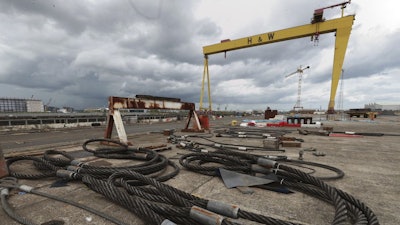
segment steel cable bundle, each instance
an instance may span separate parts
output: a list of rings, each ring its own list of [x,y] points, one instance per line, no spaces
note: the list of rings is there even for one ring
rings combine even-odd
[[[69,180],[81,180],[86,176],[85,180],[96,179],[101,182],[105,180],[114,173],[120,171],[136,171],[154,178],[160,181],[165,181],[175,176],[179,173],[179,167],[173,162],[154,151],[142,148],[138,149],[128,147],[116,141],[105,139],[94,139],[86,141],[83,145],[83,149],[99,157],[117,159],[139,160],[143,163],[118,167],[113,167],[95,166],[75,160],[71,155],[65,152],[54,150],[49,150],[45,152],[43,157],[25,156],[14,157],[7,160],[7,167],[12,178],[29,179],[38,179],[52,177],[57,177]],[[71,204],[91,212],[97,214],[117,224],[126,224],[104,214],[101,214],[92,209],[65,199],[58,199],[49,195],[33,190],[33,188],[27,188],[25,191]],[[14,213],[7,203],[6,198],[9,192],[2,194],[2,204],[8,215],[24,224],[33,224],[33,223]],[[96,149],[90,149],[87,145],[93,142],[112,142],[119,147],[102,148]],[[19,161],[31,161],[36,170],[31,169],[27,172],[19,172],[21,168],[17,165]],[[128,182],[130,186],[143,185],[139,182]],[[20,185],[16,185],[12,188],[20,188]],[[1,191],[4,187],[0,187]]]
[[[331,204],[335,207],[335,215],[331,223],[335,225],[340,224],[344,224],[350,218],[354,224],[380,224],[375,214],[363,203],[349,194],[325,183],[322,178],[318,178],[285,164],[285,160],[277,161],[250,154],[221,149],[219,149],[215,152],[211,153],[192,153],[181,156],[180,160],[180,164],[189,170],[206,175],[218,176],[217,169],[222,168],[248,174],[263,173],[267,174],[273,172],[278,176],[281,184],[323,200]],[[334,171],[337,175],[335,176],[326,177],[327,180],[337,179],[343,177],[344,173],[339,169],[329,166],[317,163],[292,160],[286,160],[290,163],[301,163],[309,165],[322,167],[322,168]],[[259,165],[265,170],[259,170]],[[242,164],[235,163],[242,160]],[[263,187],[259,185],[256,187]]]
[[[0,179],[1,203],[2,207],[6,213],[8,215],[15,220],[22,224],[27,225],[35,225],[37,224],[28,219],[22,216],[15,212],[13,208],[9,205],[7,201],[7,197],[11,189],[15,189],[47,198],[61,202],[66,203],[85,210],[99,216],[116,224],[121,225],[127,225],[127,224],[111,216],[101,212],[88,206],[84,205],[80,203],[46,193],[35,190],[34,188],[26,185],[22,185],[18,184],[17,178],[13,177],[7,177]],[[64,221],[53,220],[46,222],[42,224],[55,225],[60,224],[64,224]]]
[[[7,163],[11,175],[25,179],[36,179],[59,176],[65,179],[80,180],[90,189],[101,194],[110,200],[133,212],[148,224],[161,225],[191,224],[196,225],[207,225],[211,224],[226,225],[238,225],[235,219],[255,221],[264,224],[290,225],[299,224],[289,221],[285,221],[243,210],[237,206],[215,201],[200,198],[160,182],[167,180],[179,173],[179,167],[174,163],[156,152],[146,149],[135,149],[116,142],[117,147],[92,149],[88,147],[89,143],[107,141],[103,139],[93,139],[84,143],[83,149],[99,157],[115,159],[133,159],[142,161],[142,163],[123,167],[102,167],[90,165],[76,160],[67,153],[54,150],[45,153],[43,157],[17,157],[9,159]],[[179,161],[187,169],[210,176],[217,176],[216,170],[222,168],[247,174],[263,173],[267,174],[273,172],[280,180],[281,184],[310,195],[332,204],[335,208],[335,215],[331,224],[342,224],[350,218],[354,224],[380,224],[372,211],[360,201],[348,194],[325,183],[321,179],[337,179],[343,177],[344,173],[339,169],[330,166],[309,162],[290,160],[284,157],[277,157],[279,162],[264,158],[256,155],[227,150],[221,146],[213,153],[193,153],[182,156]],[[293,168],[291,164],[301,164],[316,166],[336,172],[336,176],[317,178],[300,170]],[[28,174],[13,171],[11,165],[20,160],[31,160],[39,172]],[[172,172],[165,174],[167,167],[172,168]],[[119,224],[118,220],[113,222]]]
[[[49,150],[44,153],[44,157],[24,156],[15,157],[8,159],[6,163],[11,176],[22,179],[38,179],[47,177],[62,176],[68,176],[70,173],[63,171],[66,170],[75,172],[73,175],[79,180],[83,174],[89,174],[94,177],[106,179],[113,173],[122,170],[134,170],[140,173],[153,176],[161,181],[165,181],[175,176],[179,173],[179,168],[176,164],[154,151],[143,148],[132,148],[124,145],[118,141],[106,139],[92,139],[85,142],[82,146],[84,150],[93,153],[96,157],[115,159],[126,159],[139,161],[143,163],[126,166],[117,167],[95,166],[75,160],[72,156],[65,152],[54,150]],[[25,173],[17,172],[11,166],[19,161],[32,161],[34,166],[39,170],[34,172],[30,171]],[[88,148],[88,144],[95,142],[111,142],[119,145],[121,147],[117,147],[102,148],[94,150]],[[170,173],[165,173],[166,168],[170,166],[174,169]]]
[[[45,153],[53,159],[48,161],[44,158],[34,157],[23,157],[11,159],[8,164],[10,171],[12,164],[20,160],[29,160],[33,161],[35,166],[47,176],[60,176],[66,179],[82,180],[89,188],[103,195],[114,202],[125,207],[150,224],[167,224],[171,225],[178,224],[191,224],[195,225],[210,224],[210,221],[216,221],[222,225],[237,225],[239,224],[218,214],[220,209],[224,204],[199,198],[164,184],[155,179],[144,175],[132,169],[115,171],[115,168],[111,169],[112,173],[107,180],[96,171],[98,168],[85,168],[83,163],[79,163],[70,157],[65,157],[65,154],[58,154],[62,156],[63,160],[54,158],[54,156],[59,152],[55,151]],[[241,210],[239,208],[228,205],[224,208],[232,208],[237,211],[228,213],[228,217],[249,219],[267,224],[293,224]],[[74,171],[69,171],[62,169],[61,165],[64,158],[68,158],[72,163],[83,167]],[[45,177],[44,175],[40,176],[31,176],[13,171],[12,174],[23,178],[36,179]],[[119,150],[112,150],[114,155]],[[216,213],[209,212],[206,208],[212,211],[216,211]],[[101,168],[100,171],[105,170],[109,173],[105,168]],[[137,186],[142,184],[152,186]],[[57,166],[53,165],[52,162],[56,162]],[[138,171],[145,172],[143,169]],[[48,170],[52,172],[44,172]],[[248,164],[243,163],[243,166]],[[170,162],[167,164],[174,164]]]
[[[162,213],[166,216],[168,215],[170,220],[178,221],[174,214],[180,215],[182,224],[209,224],[207,223],[198,223],[192,220],[195,218],[201,221],[213,212],[223,216],[214,215],[215,218],[220,218],[221,223],[212,223],[215,224],[236,224],[236,223],[227,219],[224,219],[224,217],[235,219],[241,218],[254,221],[265,224],[290,225],[297,224],[250,212],[244,210],[235,205],[232,205],[217,201],[204,199],[178,189],[133,171],[121,171],[114,174],[108,179],[108,188],[100,188],[105,184],[88,177],[83,178],[84,182],[93,187],[102,194],[109,195],[108,190],[113,189],[109,185],[121,185],[126,180],[136,180],[142,182],[151,186],[151,188],[147,187],[127,187],[126,185],[122,185],[127,192],[145,200],[145,202],[141,202],[141,208],[145,205],[155,210],[162,210],[157,213]],[[212,211],[202,214],[201,218],[196,217],[195,211],[197,214],[199,209],[202,213],[207,210]],[[168,206],[168,210],[162,209],[160,208]]]
[[[186,148],[192,151],[197,152],[201,152],[201,150],[199,146],[205,146],[213,148],[221,148],[233,150],[237,150],[244,151],[253,150],[272,151],[285,152],[285,150],[283,149],[278,149],[256,146],[252,146],[240,144],[224,143],[215,141],[211,139],[210,140],[208,136],[201,135],[197,135],[179,136],[171,135],[168,139],[170,143],[178,144],[177,146],[182,148]],[[201,138],[211,143],[204,143],[196,141],[192,141],[187,139],[188,137],[197,138]]]

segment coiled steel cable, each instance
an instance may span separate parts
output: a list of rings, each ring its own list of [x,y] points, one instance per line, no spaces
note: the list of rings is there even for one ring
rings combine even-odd
[[[134,172],[130,171],[124,171],[113,174],[109,179],[107,183],[114,183],[118,179],[136,179],[141,181],[154,187],[152,194],[148,191],[144,191],[138,187],[131,187],[128,192],[132,193],[148,200],[155,201],[166,204],[174,204],[179,206],[186,207],[196,206],[207,209],[210,201],[190,194],[155,180]],[[296,223],[289,222],[246,211],[242,209],[238,209],[237,218],[240,218],[254,221],[265,224],[288,225],[298,224]],[[233,206],[228,206],[231,208]]]
[[[178,166],[164,157],[145,149],[130,149],[122,145],[117,148],[88,149],[100,157],[121,158],[125,157],[132,159],[137,157],[143,159],[145,163],[127,167],[97,167],[78,162],[79,167],[70,178],[82,180],[88,187],[130,210],[150,224],[161,224],[167,221],[173,221],[180,224],[200,224],[190,217],[190,213],[193,207],[206,208],[210,202],[161,183],[156,179],[163,180],[171,176],[160,179],[160,174],[166,170],[166,165],[174,167],[174,171],[180,170]],[[350,216],[355,224],[362,224],[366,221],[374,222],[374,214],[368,207],[356,206],[351,203],[362,204],[361,202],[345,193],[330,186],[326,187],[321,183],[315,181],[311,182],[302,176],[307,173],[300,171],[285,169],[285,165],[274,164],[273,168],[277,175],[286,178],[282,183],[292,188],[296,187],[306,193],[317,197],[334,205],[336,211],[332,224],[340,224]],[[192,154],[193,158],[183,159],[194,172],[200,167],[206,175],[216,176],[215,170],[222,167],[204,165],[209,162],[216,163],[227,169],[250,174],[255,174],[251,167],[261,156],[232,151],[228,152],[223,148],[218,148],[216,152],[203,154],[198,153]],[[271,224],[290,225],[295,223],[280,220],[256,214],[239,209],[236,215],[240,218],[256,221],[265,224]],[[60,170],[58,162],[49,162],[44,157],[39,159],[30,159],[40,166],[39,170]],[[221,219],[221,224],[232,225],[237,223],[226,219]],[[58,154],[70,161],[74,161],[57,152],[50,152],[51,158]],[[148,161],[157,164],[157,166],[149,165]],[[140,186],[149,184],[155,188]],[[146,157],[138,156],[145,153]],[[95,139],[99,142],[104,139]],[[303,186],[298,181],[304,182]],[[376,218],[376,223],[370,224],[379,224]],[[298,163],[293,161],[288,163]]]
[[[223,147],[224,148],[228,148],[233,150],[235,149],[242,148],[246,150],[255,150],[270,151],[285,152],[285,150],[283,149],[275,149],[257,146],[246,145],[240,144],[224,143],[215,141],[204,136],[198,135],[200,136],[192,135],[188,137],[194,137],[203,139],[212,143],[215,143],[213,144],[212,144],[196,142],[197,144],[206,146],[219,148]]]
[[[274,166],[276,170],[277,174],[282,173],[282,171],[286,171],[285,175],[293,174],[297,177],[300,177],[301,182],[310,184],[323,190],[332,202],[335,207],[335,216],[331,224],[342,224],[346,221],[348,216],[354,219],[356,224],[360,223],[362,224],[366,217],[368,224],[374,225],[376,224],[380,224],[375,214],[363,203],[349,194],[343,191],[331,186],[327,184],[322,180],[305,173],[301,171],[283,164],[277,163]],[[348,213],[347,209],[350,209],[352,212]],[[352,209],[352,205],[353,206],[359,209]],[[363,214],[358,213],[361,211]],[[355,215],[358,218],[354,218]]]
[[[179,206],[167,204],[152,202],[134,195],[130,195],[117,189],[112,183],[86,176],[85,175],[82,180],[89,187],[97,192],[102,194],[111,200],[127,208],[145,220],[150,224],[162,224],[163,221],[170,219],[180,224],[185,224],[202,225],[199,223],[191,217],[191,213],[192,207],[188,206]],[[221,225],[239,225],[235,222],[223,219]],[[156,185],[163,185],[150,177],[140,181],[147,181],[151,180]],[[133,171],[126,171],[126,173],[134,174],[145,177]]]
[[[43,158],[46,160],[52,163],[53,165],[61,167],[69,165],[72,160],[75,158],[71,156],[71,155],[64,151],[54,150],[48,150],[44,152]],[[58,157],[61,156],[63,157]]]
[[[89,165],[80,161],[76,160],[67,153],[55,150],[46,151],[43,158],[30,156],[16,157],[8,159],[7,164],[9,171],[12,176],[24,179],[38,179],[48,177],[54,177],[59,176],[66,179],[82,180],[85,176],[88,179],[106,179],[112,174],[119,171],[129,170],[136,171],[154,178],[160,181],[165,181],[175,176],[179,173],[179,168],[177,164],[154,151],[146,149],[139,149],[129,148],[121,144],[116,148],[110,148],[90,149],[86,146],[88,143],[104,141],[106,139],[92,139],[84,143],[84,149],[92,153],[98,157],[118,159],[134,159],[144,162],[138,164],[116,167],[106,167]],[[13,166],[14,162],[23,161],[32,161],[37,170],[24,173],[18,171],[18,166]],[[139,181],[125,181],[129,186],[142,185]],[[182,219],[178,216],[175,221],[180,221],[187,222],[186,219]],[[38,192],[39,195],[50,197],[43,193]],[[120,224],[125,224],[116,220],[115,223]],[[73,171],[64,170],[68,168]],[[67,203],[74,203],[63,200]],[[172,169],[167,170],[168,166]],[[113,143],[118,145],[118,142]],[[191,224],[190,223],[182,223],[184,224]],[[87,210],[91,211],[89,207]],[[107,215],[103,215],[105,218]],[[171,218],[175,216],[171,215]]]
[[[179,167],[165,157],[152,150],[143,148],[132,148],[118,141],[110,139],[91,139],[84,142],[82,146],[84,150],[92,153],[98,157],[116,159],[129,159],[142,161],[143,163],[134,165],[119,167],[104,167],[94,166],[86,164],[79,164],[80,169],[79,174],[87,174],[96,175],[105,179],[113,173],[122,170],[134,170],[140,173],[147,174],[145,175],[156,173],[162,171],[169,165],[173,167],[173,171],[163,176],[157,178],[161,181],[164,181],[170,179],[175,176],[179,173]],[[89,143],[94,143],[97,142],[109,142],[117,145],[120,148],[99,148],[95,150],[88,147]]]
[[[16,178],[10,177],[6,177],[1,179],[0,180],[0,190],[1,194],[0,195],[1,201],[1,205],[5,213],[10,217],[16,221],[22,224],[27,225],[37,225],[37,224],[28,219],[23,217],[14,211],[14,210],[9,204],[7,200],[7,196],[9,195],[9,189],[11,189],[14,185],[15,180],[16,182]]]
[[[286,156],[275,156],[273,157],[269,157],[279,162],[292,165],[308,165],[329,170],[335,173],[335,175],[331,176],[326,176],[322,177],[316,176],[316,178],[324,180],[332,180],[339,179],[343,178],[345,174],[341,169],[331,166],[324,164],[307,161],[301,160],[288,159]],[[266,157],[254,154],[246,153],[235,151],[228,150],[223,148],[219,148],[214,152],[216,153],[229,155],[238,157],[242,160],[249,160],[250,163],[256,163],[259,157],[265,158]],[[309,169],[311,168],[306,168]]]
[[[273,163],[274,166],[269,165],[279,177],[282,177],[281,183],[328,202],[335,206],[335,214],[331,224],[337,225],[342,224],[348,220],[348,218],[352,218],[355,224],[363,224],[367,220],[369,224],[379,224],[377,218],[373,212],[360,201],[350,195],[327,184],[321,179],[287,165],[283,164],[286,161],[278,162],[266,159],[270,162],[266,164]],[[235,152],[224,150],[219,150],[214,153],[192,153],[181,156],[179,163],[189,170],[208,175],[216,176],[217,172],[209,172],[220,168],[231,169],[231,170],[244,172],[247,170],[240,167],[226,167],[228,159],[233,162],[232,155],[237,156],[240,162],[240,157],[247,163],[257,163],[261,157],[245,153]],[[334,171],[338,175],[330,177],[326,177],[327,180],[342,178],[345,174],[341,170],[330,166],[309,162],[307,162],[308,165],[317,166]],[[203,166],[206,162],[219,163],[221,166]],[[293,160],[288,160],[289,163],[298,162]]]
[[[70,200],[38,191],[29,186],[25,185],[19,185],[17,178],[11,177],[8,177],[0,179],[0,189],[8,188],[19,189],[26,192],[47,198],[68,204],[85,210],[99,216],[116,224],[121,225],[127,225],[127,224],[115,218],[90,207]],[[7,212],[7,214],[15,220],[23,224],[31,225],[32,224],[36,224],[29,220],[26,219],[12,211],[11,207],[9,206],[7,202],[4,197],[2,200],[3,209]]]
[[[6,162],[10,176],[22,179],[37,179],[56,176],[56,171],[61,168],[54,165],[50,162],[43,158],[36,157],[30,156],[19,156],[8,159]],[[16,162],[18,162],[19,161],[33,161],[35,166],[39,169],[35,172],[35,173],[30,170],[30,172],[28,173],[15,172],[11,165]]]

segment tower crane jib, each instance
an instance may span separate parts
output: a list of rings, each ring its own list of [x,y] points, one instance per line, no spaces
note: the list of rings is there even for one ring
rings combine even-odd
[[[296,71],[285,76],[285,78],[287,78],[295,74],[298,74],[298,87],[297,100],[295,106],[292,108],[295,110],[299,109],[303,109],[303,107],[301,105],[301,93],[302,77],[304,70],[308,69],[311,67],[309,66],[302,68],[302,66],[300,66]]]

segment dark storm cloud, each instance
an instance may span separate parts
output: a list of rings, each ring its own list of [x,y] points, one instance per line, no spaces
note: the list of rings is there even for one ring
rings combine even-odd
[[[229,7],[223,2],[174,0],[166,1],[127,0],[121,1],[103,0],[91,1],[30,0],[6,0],[0,2],[0,25],[4,31],[0,36],[0,86],[4,85],[4,92],[0,91],[0,96],[10,96],[10,90],[16,88],[14,95],[18,97],[29,97],[33,94],[44,101],[53,96],[58,104],[67,104],[79,108],[107,105],[107,97],[111,95],[132,97],[137,94],[145,94],[180,98],[185,101],[198,102],[200,97],[201,81],[203,73],[203,46],[217,43],[226,38],[235,39],[309,23],[314,9],[328,5],[319,1],[272,1],[265,5],[263,1],[255,1],[250,5],[263,8],[261,15],[255,14],[247,1],[230,2]],[[279,105],[295,103],[297,91],[297,75],[285,80],[284,76],[296,70],[300,65],[311,66],[304,79],[304,95],[313,97],[308,91],[310,86],[318,87],[313,95],[328,95],[333,61],[334,33],[321,35],[318,43],[312,42],[309,37],[229,52],[209,56],[212,95],[215,103],[249,106],[271,104]],[[366,24],[356,20],[345,61],[345,69],[349,79],[360,77],[370,78],[384,72],[396,71],[398,67],[399,50],[395,48],[399,34],[398,30],[387,35],[380,34],[379,44],[368,38],[369,34],[364,33]],[[324,15],[328,18],[340,16],[340,10],[328,9]],[[195,15],[198,8],[204,4],[206,10],[199,15]],[[219,23],[218,16],[229,23]],[[359,9],[355,2],[351,7]],[[220,3],[225,7],[214,7]]]
[[[21,13],[34,18],[40,18],[50,19],[56,23],[58,27],[64,29],[72,34],[80,33],[84,31],[86,26],[85,23],[85,19],[79,15],[88,15],[89,13],[86,7],[82,4],[72,4],[67,2],[63,2],[54,0],[38,0],[22,1],[6,0],[1,3],[3,13],[4,12],[12,15]]]

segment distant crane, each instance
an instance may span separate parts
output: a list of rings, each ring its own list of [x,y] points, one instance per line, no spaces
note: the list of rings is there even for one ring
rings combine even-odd
[[[310,66],[308,66],[304,68],[303,69],[301,65],[296,71],[285,76],[285,78],[289,77],[297,73],[298,73],[299,77],[298,82],[298,92],[297,101],[294,107],[293,108],[294,110],[298,109],[302,109],[303,107],[301,105],[301,91],[302,75],[304,71],[305,70],[310,68]]]
[[[44,110],[46,113],[49,109],[50,103],[52,102],[52,98],[50,98],[46,104],[44,106]]]
[[[339,99],[339,102],[337,107],[340,113],[342,121],[343,119],[344,121],[344,115],[343,100],[344,100],[343,97],[343,91],[344,75],[344,69],[342,69],[342,71],[340,81]]]

